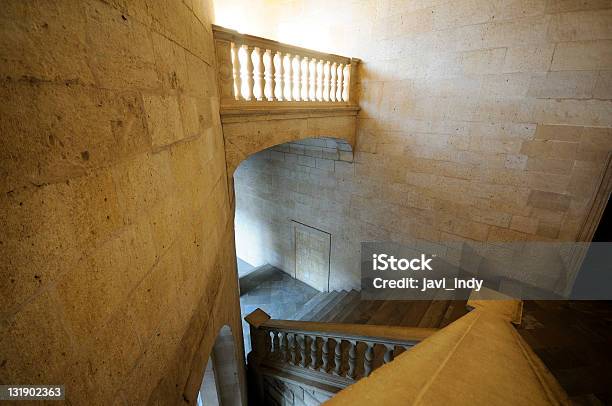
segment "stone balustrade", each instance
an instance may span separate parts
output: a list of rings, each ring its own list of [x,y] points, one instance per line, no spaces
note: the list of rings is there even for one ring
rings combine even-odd
[[[240,105],[264,105],[271,107],[278,105],[299,104],[303,106],[322,104],[357,104],[355,88],[358,59],[323,53],[309,49],[292,46],[275,41],[254,36],[241,34],[236,31],[213,25],[213,30],[217,61],[221,107]]]
[[[274,320],[259,308],[245,318],[251,327],[252,351],[249,355],[249,368],[255,382],[258,382],[261,397],[265,397],[266,388],[262,375],[280,373],[323,385],[327,388],[333,388],[338,391],[360,379],[368,376],[376,369],[390,362],[397,356],[438,331],[437,329],[387,326],[342,324],[285,320]]]

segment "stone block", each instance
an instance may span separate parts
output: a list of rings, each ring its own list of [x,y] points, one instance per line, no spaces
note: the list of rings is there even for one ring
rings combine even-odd
[[[521,153],[530,157],[547,158],[557,159],[572,160],[575,158],[578,145],[576,142],[570,142],[546,140],[535,140],[533,141],[526,141],[522,144]]]
[[[187,89],[189,79],[187,73],[186,51],[180,46],[160,34],[152,32],[152,40],[156,69],[164,89],[166,90],[175,89]]]
[[[538,46],[525,47],[519,44],[519,47],[509,47],[506,53],[503,68],[503,72],[507,73],[518,72],[547,72],[550,66],[554,50],[554,44],[545,44]]]
[[[562,42],[588,40],[612,39],[612,30],[610,22],[612,19],[612,10],[592,10],[553,14],[550,23],[548,34],[550,42]]]
[[[594,40],[590,41],[584,41],[562,42],[557,44],[551,66],[551,71],[578,70],[602,70],[612,65],[612,40]]]
[[[571,196],[558,193],[548,192],[533,190],[529,196],[528,204],[533,207],[536,208],[554,211],[566,211],[569,207],[571,200]]]
[[[4,136],[0,142],[0,156],[5,165],[7,187],[14,188],[23,183],[43,184],[66,180],[72,177],[84,175],[87,170],[119,161],[150,148],[150,140],[146,130],[141,103],[137,94],[129,91],[118,92],[63,85],[41,84],[31,86],[26,83],[5,83],[0,89],[7,102],[4,106],[5,119],[0,124]]]
[[[185,136],[182,123],[181,114],[176,96],[143,95],[143,104],[150,135],[153,147],[157,148],[166,146],[180,140]]]
[[[136,88],[149,89],[159,88],[160,84],[156,69],[152,42],[144,25],[123,15],[120,11],[104,3],[91,1],[85,3],[85,10],[87,21],[87,34],[90,47],[95,50],[89,56],[93,73],[102,87],[114,89]]]
[[[8,2],[3,5],[0,15],[0,53],[2,57],[2,63],[0,67],[0,75],[4,78],[81,83],[87,85],[96,83],[88,62],[88,52],[85,15],[84,15],[81,2],[70,2],[54,1],[47,3],[44,8],[37,4],[20,2]]]
[[[600,71],[595,87],[593,91],[593,97],[597,99],[605,99],[609,100],[612,99],[612,72],[608,71]]]
[[[535,234],[538,228],[539,223],[537,218],[528,217],[520,216],[513,216],[509,227],[510,229],[522,232],[528,234]]]
[[[598,72],[592,71],[562,71],[558,72],[549,72],[545,75],[541,76],[534,76],[529,86],[529,91],[527,95],[538,98],[558,98],[587,99],[592,97],[593,88],[595,87],[595,83],[598,78]]]
[[[334,160],[316,158],[316,167],[327,171],[334,171]]]

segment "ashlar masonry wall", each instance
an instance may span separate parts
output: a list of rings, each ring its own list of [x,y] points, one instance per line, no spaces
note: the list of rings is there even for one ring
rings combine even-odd
[[[458,258],[454,242],[486,241],[490,242],[523,241],[575,240],[593,197],[612,144],[612,6],[609,1],[507,0],[410,1],[386,0],[331,2],[294,0],[271,6],[270,18],[254,34],[271,36],[284,42],[360,58],[360,110],[354,162],[349,175],[308,175],[308,181],[319,187],[330,184],[331,193],[282,193],[264,198],[272,220],[278,221],[283,203],[313,220],[317,215],[300,202],[314,199],[317,212],[329,212],[327,228],[338,230],[336,223],[347,222],[333,239],[347,242],[339,257],[358,257],[358,242],[374,238],[430,247],[431,251]],[[287,178],[305,178],[298,166],[283,167],[276,163],[266,165],[265,182],[275,185]],[[355,276],[357,270],[348,261],[342,272]],[[269,259],[275,263],[278,253]]]
[[[26,2],[20,0],[3,2],[0,8],[0,281],[0,384],[65,384],[67,400],[74,405],[180,404],[189,400],[193,405],[211,347],[221,326],[228,324],[236,336],[236,354],[242,354],[242,347],[232,219],[218,106],[211,25],[212,7],[205,1],[60,1]]]

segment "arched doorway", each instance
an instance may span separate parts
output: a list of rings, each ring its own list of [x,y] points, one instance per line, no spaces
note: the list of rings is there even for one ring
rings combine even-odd
[[[236,362],[235,345],[234,338],[230,327],[226,325],[220,329],[209,358],[198,395],[197,402],[198,406],[215,406],[219,405],[228,406],[242,406],[242,401],[238,374],[239,374],[238,366]]]

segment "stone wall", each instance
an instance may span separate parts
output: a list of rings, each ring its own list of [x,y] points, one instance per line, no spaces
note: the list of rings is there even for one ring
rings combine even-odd
[[[324,231],[331,235],[330,276],[329,285],[331,290],[359,286],[359,259],[358,255],[359,239],[364,233],[355,219],[350,217],[349,209],[355,166],[350,145],[343,140],[319,138],[286,143],[255,154],[241,164],[235,173],[236,207],[236,244],[237,256],[255,266],[259,266],[269,263],[292,275],[295,271],[295,242],[294,227],[296,222]]]
[[[279,206],[283,204],[315,223],[323,212],[328,229],[337,229],[337,221],[346,223],[332,240],[345,240],[346,251],[331,254],[356,258],[359,241],[371,239],[393,240],[424,247],[458,260],[455,242],[486,241],[574,240],[580,228],[612,144],[612,7],[609,1],[506,0],[412,1],[392,0],[329,2],[295,0],[277,4],[255,34],[267,35],[284,42],[360,58],[361,96],[354,164],[349,172],[339,176],[303,174],[296,165],[282,170],[278,164],[267,164],[261,183],[281,184],[290,177],[301,179],[293,188],[259,201],[273,221],[284,221]],[[270,262],[275,263],[280,256],[272,244]],[[355,274],[358,269],[348,268],[341,271]],[[316,212],[309,206],[316,197]]]
[[[2,101],[0,127],[0,349],[0,382],[6,384],[65,384],[69,404],[178,404],[188,400],[193,404],[215,336],[222,325],[229,324],[236,335],[236,354],[242,354],[232,221],[217,97],[209,3],[202,1],[30,1],[4,1],[0,11],[0,95]]]

